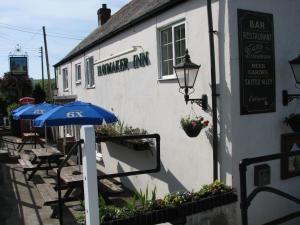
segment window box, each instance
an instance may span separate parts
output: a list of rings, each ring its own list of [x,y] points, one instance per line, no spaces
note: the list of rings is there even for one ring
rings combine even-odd
[[[107,221],[100,224],[104,225],[135,225],[156,224],[168,222],[173,222],[171,223],[176,224],[176,219],[181,221],[185,219],[185,217],[218,207],[236,202],[237,200],[237,195],[232,191],[220,194],[209,197],[203,199],[197,200],[190,202],[184,203],[176,207],[173,207],[156,210],[153,210],[144,214],[141,214],[130,218],[117,220]]]
[[[128,148],[137,151],[142,151],[149,150],[151,149],[152,141],[145,139],[140,139],[138,140],[119,140],[109,141],[111,142]],[[104,137],[108,137],[108,135],[106,134],[97,133],[96,135],[99,137],[104,136]]]

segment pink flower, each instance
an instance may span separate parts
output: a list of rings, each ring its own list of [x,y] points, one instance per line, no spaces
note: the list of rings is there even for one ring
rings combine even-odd
[[[191,124],[193,127],[197,126],[197,125],[196,121],[192,120],[191,123]]]
[[[209,122],[210,121],[204,121],[203,124],[204,126],[208,126]]]

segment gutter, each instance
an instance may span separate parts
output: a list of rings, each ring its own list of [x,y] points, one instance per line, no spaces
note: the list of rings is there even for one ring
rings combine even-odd
[[[188,1],[189,0],[170,0],[169,2],[145,14],[144,15],[133,20],[127,24],[106,35],[86,46],[75,53],[66,58],[63,59],[54,65],[52,66],[57,67],[69,61],[75,57],[80,55],[87,51],[87,50],[91,49],[96,46],[113,37],[127,29],[128,29],[144,21],[157,15],[162,12],[167,10],[181,3]]]
[[[216,85],[216,76],[215,61],[215,57],[214,36],[215,30],[214,32],[213,25],[212,13],[211,4],[212,6],[211,0],[207,0],[207,5],[208,23],[209,35],[210,49],[211,71],[211,79],[212,101],[212,117],[213,121],[212,125],[213,131],[213,180],[217,180],[218,178],[218,131],[217,122],[218,124],[217,117],[217,96],[220,96],[217,94]]]

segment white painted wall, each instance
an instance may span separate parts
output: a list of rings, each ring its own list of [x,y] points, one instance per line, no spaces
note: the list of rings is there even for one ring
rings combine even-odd
[[[208,54],[209,48],[207,31],[206,8],[203,1],[192,1],[186,4],[174,8],[124,32],[107,41],[96,48],[87,52],[84,56],[78,57],[70,63],[61,66],[61,68],[68,67],[70,71],[75,71],[75,63],[81,62],[84,75],[84,57],[94,56],[94,62],[136,46],[143,46],[135,52],[108,61],[112,61],[124,57],[131,59],[133,55],[148,50],[151,65],[144,68],[135,69],[99,77],[95,65],[95,89],[85,89],[85,76],[83,75],[81,85],[75,85],[75,73],[72,74],[72,88],[69,88],[69,92],[63,92],[59,89],[59,94],[76,94],[79,100],[88,101],[114,111],[119,118],[134,127],[144,128],[150,133],[159,133],[161,137],[161,148],[162,170],[159,174],[135,177],[133,182],[137,188],[145,189],[148,184],[151,189],[156,185],[161,196],[168,192],[183,189],[200,189],[201,185],[212,182],[212,149],[209,139],[210,133],[203,132],[195,139],[188,138],[180,127],[180,118],[192,112],[190,105],[186,106],[183,95],[178,92],[178,85],[176,79],[164,81],[159,81],[158,42],[157,37],[159,28],[183,19],[186,21],[187,43],[192,60],[196,63],[202,65],[196,87],[196,92],[192,97],[199,97],[204,93],[210,94],[210,76],[206,76],[210,70]],[[104,151],[103,156],[107,171],[113,172],[129,169],[126,165],[111,168],[109,153]],[[198,106],[194,106],[194,112],[211,120],[209,113],[205,113]],[[152,154],[144,154],[139,160],[144,164],[153,160]],[[214,4],[214,11],[218,11],[218,4]],[[59,84],[63,79],[59,77]],[[71,75],[68,80],[71,82]]]
[[[186,23],[187,46],[190,52],[192,61],[202,65],[195,86],[196,91],[191,97],[199,97],[204,93],[208,94],[210,107],[211,105],[210,70],[209,48],[206,4],[206,0],[191,0],[140,24],[112,38],[61,67],[72,67],[73,74],[68,76],[72,86],[68,92],[62,92],[62,76],[58,76],[59,90],[60,95],[73,94],[77,95],[79,100],[88,101],[114,111],[119,118],[134,127],[144,128],[151,133],[159,133],[161,137],[161,149],[162,171],[152,176],[144,175],[122,180],[129,185],[144,189],[148,184],[150,189],[157,185],[159,197],[170,191],[183,189],[198,190],[201,185],[212,181],[212,158],[211,133],[208,128],[196,138],[188,138],[180,127],[180,117],[189,114],[193,111],[190,106],[185,104],[183,97],[178,91],[177,80],[159,81],[159,73],[157,29],[166,25],[184,19]],[[285,117],[299,109],[297,102],[290,103],[288,107],[282,107],[281,89],[286,89],[297,94],[288,61],[299,54],[300,39],[299,22],[300,3],[296,0],[285,1],[281,0],[238,0],[234,1],[224,0],[213,2],[213,15],[214,29],[218,31],[215,37],[216,52],[217,80],[219,84],[218,115],[220,136],[219,149],[219,158],[220,178],[239,190],[239,179],[238,164],[241,159],[280,152],[280,134],[291,131],[282,122]],[[271,113],[240,116],[237,12],[237,8],[271,13],[274,15],[276,76],[276,113]],[[95,89],[85,89],[84,59],[92,55],[95,61],[105,58],[131,48],[133,46],[143,46],[135,52],[126,55],[127,59],[144,50],[149,52],[151,65],[146,67],[98,77],[95,66]],[[146,152],[140,153],[122,149],[113,145],[102,145],[104,164],[104,170],[108,172],[125,171],[148,166],[153,159],[150,153]],[[250,208],[250,224],[259,224],[267,221],[272,218],[286,214],[298,206],[268,194],[260,194],[259,200],[255,200]],[[270,163],[272,167],[272,185],[280,188],[299,197],[299,177],[283,181],[280,178],[280,162]],[[75,64],[80,61],[82,66],[82,82],[79,86],[75,84]],[[211,121],[211,112],[203,112],[196,104],[193,109],[197,114],[203,116]],[[249,169],[248,191],[253,188],[253,168]],[[137,166],[134,161],[134,156],[138,161]],[[300,224],[299,220],[294,223]]]
[[[230,92],[231,98],[231,116],[232,144],[233,186],[239,189],[239,181],[238,164],[241,159],[248,157],[253,157],[277,153],[281,153],[280,137],[282,133],[287,133],[291,131],[283,122],[284,118],[290,114],[299,112],[299,104],[295,101],[291,103],[285,108],[282,104],[282,90],[287,89],[293,93],[300,93],[294,86],[295,82],[288,61],[296,57],[300,51],[300,30],[298,29],[300,25],[299,15],[300,9],[300,2],[296,0],[283,1],[279,0],[252,1],[244,0],[238,1],[229,1],[229,30],[230,52],[230,73],[226,77]],[[271,113],[240,116],[239,91],[239,63],[237,27],[237,9],[244,9],[274,14],[275,56],[276,84],[276,113]],[[292,212],[299,209],[299,205],[295,204],[271,194],[259,194],[257,198],[250,207],[249,224],[261,224]],[[300,178],[298,177],[285,180],[280,180],[280,161],[275,161],[268,164],[271,166],[271,185],[298,197],[300,197]],[[248,186],[249,194],[253,187],[253,169],[251,166],[248,170],[249,177],[248,182]],[[300,224],[300,219],[297,219],[287,224]]]

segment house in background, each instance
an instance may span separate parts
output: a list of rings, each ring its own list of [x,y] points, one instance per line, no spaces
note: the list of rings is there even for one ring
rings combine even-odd
[[[212,122],[211,108],[212,104],[211,75],[210,47],[208,29],[207,2],[203,0],[158,0],[154,1],[140,0],[132,0],[112,16],[105,4],[98,12],[99,26],[67,55],[55,65],[59,98],[70,97],[95,104],[111,110],[126,124],[145,129],[150,133],[159,133],[161,137],[161,171],[156,174],[135,176],[122,179],[123,183],[132,189],[145,189],[148,185],[151,190],[156,186],[160,196],[178,190],[197,190],[202,185],[212,182],[214,175],[212,132],[211,127],[205,130],[196,138],[189,138],[180,127],[180,120],[183,116],[193,114],[202,116]],[[212,9],[214,36],[217,83],[217,117],[218,127],[217,170],[218,178],[237,189],[240,194],[239,163],[242,159],[278,153],[282,151],[281,135],[292,131],[283,122],[285,117],[297,112],[299,106],[295,100],[286,106],[282,105],[282,90],[286,89],[290,92],[297,92],[289,61],[297,56],[300,50],[299,28],[300,22],[299,18],[300,4],[297,0],[284,1],[280,0],[235,0],[213,1]],[[125,152],[107,145],[102,145],[103,169],[107,174],[145,168],[153,166],[153,156],[148,152]],[[185,55],[187,48],[193,62],[201,65],[191,98],[208,94],[209,109],[204,111],[196,105],[186,104],[182,94],[178,92],[179,87],[173,68]],[[249,224],[261,224],[299,209],[298,205],[264,192],[253,201],[249,209]],[[282,176],[282,164],[278,161],[268,162],[271,185],[299,198],[300,194],[299,176],[286,177]],[[254,188],[254,167],[249,167],[247,179],[249,191]],[[239,204],[236,204],[236,217],[232,216],[236,224],[241,224]],[[300,218],[289,221],[289,224],[300,224]]]

